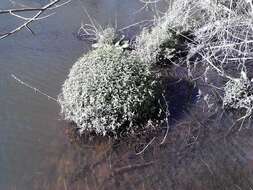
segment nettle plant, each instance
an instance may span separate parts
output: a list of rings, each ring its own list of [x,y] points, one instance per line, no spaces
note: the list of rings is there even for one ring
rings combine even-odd
[[[98,134],[106,135],[109,132],[116,134],[118,130],[130,132],[143,125],[151,118],[156,108],[154,106],[156,81],[151,72],[149,64],[143,63],[134,51],[127,51],[120,46],[110,43],[113,41],[103,39],[103,43],[101,43],[94,49],[81,57],[73,66],[68,77],[63,86],[62,91],[59,97],[59,102],[65,119],[75,122],[81,134],[86,131],[94,131]]]

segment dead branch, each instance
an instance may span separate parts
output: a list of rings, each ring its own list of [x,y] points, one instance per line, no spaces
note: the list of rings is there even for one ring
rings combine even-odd
[[[26,8],[22,8],[14,9],[0,10],[0,14],[8,14],[22,12],[28,12],[39,11],[43,11],[43,7],[41,8],[30,7]],[[61,4],[57,5],[56,4],[62,0],[60,0],[54,4],[56,6],[49,8],[46,9],[51,10],[52,10],[60,7],[69,3],[72,0],[69,0]],[[51,3],[53,3],[52,1]]]
[[[165,119],[166,125],[167,127],[166,132],[163,138],[163,139],[160,144],[161,144],[161,145],[165,143],[166,139],[170,129],[169,121],[168,120],[169,115],[170,117],[169,107],[166,99],[164,94],[162,95],[166,106],[166,110],[163,109],[161,103],[160,105],[162,110],[165,114]]]
[[[152,161],[148,162],[140,164],[131,165],[123,166],[124,167],[114,169],[113,173],[114,177],[116,174],[120,174],[124,173],[128,171],[134,170],[147,167],[152,165],[156,162],[155,161]]]
[[[52,10],[62,6],[65,5],[71,1],[72,0],[69,0],[61,4],[57,4],[62,0],[55,0],[40,8],[30,8],[14,9],[4,10],[0,10],[0,14],[9,14],[18,18],[20,18],[26,21],[26,22],[9,32],[2,34],[0,34],[0,40],[5,38],[25,28],[31,32],[33,33],[29,26],[33,21],[39,20],[45,18],[49,17],[47,16],[45,16],[40,18],[40,14],[41,15],[47,10]],[[33,17],[29,18],[23,17],[19,15],[18,15],[14,13],[23,12],[32,12],[34,11],[39,11]],[[51,16],[51,15],[52,14],[48,15]]]
[[[23,85],[33,90],[41,95],[45,96],[46,97],[51,100],[52,100],[57,103],[58,103],[57,99],[51,96],[50,96],[44,92],[43,92],[37,88],[34,87],[27,83],[23,81],[15,75],[13,74],[11,74],[11,77],[15,80],[22,85]]]
[[[139,155],[143,153],[149,146],[150,145],[151,145],[153,141],[154,141],[156,137],[154,137],[141,151],[135,154],[138,155]]]

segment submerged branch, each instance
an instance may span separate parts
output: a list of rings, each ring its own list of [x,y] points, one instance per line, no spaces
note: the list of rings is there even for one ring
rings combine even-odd
[[[143,153],[149,146],[150,145],[151,145],[153,141],[154,141],[156,137],[154,137],[141,151],[135,154],[138,155],[139,155]]]

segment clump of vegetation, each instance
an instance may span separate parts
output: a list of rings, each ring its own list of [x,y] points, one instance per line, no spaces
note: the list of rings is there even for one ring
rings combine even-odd
[[[212,13],[212,19],[208,19],[202,26],[193,31],[195,36],[194,43],[189,44],[190,49],[189,52],[187,62],[189,72],[192,78],[197,77],[207,88],[203,90],[205,94],[202,95],[207,98],[206,94],[216,100],[213,103],[215,109],[219,109],[219,101],[222,100],[223,108],[227,110],[246,110],[245,115],[240,118],[235,120],[234,123],[250,117],[252,113],[252,91],[251,83],[247,76],[249,74],[248,69],[250,69],[252,61],[252,42],[253,38],[252,21],[252,5],[249,1],[243,0],[239,2],[222,0],[215,2],[210,0],[209,2],[213,2],[211,6],[206,6]],[[216,98],[212,95],[217,93],[219,98]]]
[[[229,1],[222,0],[215,2],[213,0],[209,0],[210,5],[206,7],[212,15],[211,19],[207,19],[201,27],[195,28],[194,33],[196,37],[193,44],[191,42],[191,51],[193,54],[197,54],[202,58],[201,63],[205,62],[212,68],[221,74],[225,75],[222,70],[225,69],[226,64],[237,64],[239,72],[243,65],[240,59],[245,58],[250,56],[250,48],[249,44],[253,38],[252,28],[252,24],[251,22],[252,18],[249,12],[244,14],[240,11],[241,5],[240,7],[239,3],[234,4],[233,1]],[[247,5],[246,1],[242,0],[240,4]],[[189,57],[193,56],[189,53]],[[217,66],[216,68],[213,66]]]
[[[100,32],[96,33],[96,36],[97,42],[94,44],[93,45],[94,48],[102,47],[102,46],[107,44],[111,44],[111,45],[115,43],[117,39],[117,35],[115,29],[113,28],[107,28],[105,29]]]
[[[167,76],[169,68],[164,69],[164,72],[154,67],[161,63],[172,63],[187,73],[183,78],[193,79],[196,84],[200,83],[207,88],[201,91],[205,101],[212,96],[209,92],[219,89],[224,90],[223,107],[228,107],[236,109],[243,108],[251,111],[251,102],[252,96],[246,92],[251,84],[249,80],[236,78],[242,69],[247,70],[248,60],[252,60],[252,42],[253,38],[252,25],[252,3],[244,0],[239,4],[234,1],[218,0],[176,0],[164,15],[155,19],[154,24],[151,28],[144,28],[131,47],[127,44],[122,45],[114,28],[108,28],[103,30],[83,28],[84,36],[93,36],[96,42],[93,46],[93,50],[83,56],[72,68],[68,78],[63,86],[63,90],[59,98],[65,118],[75,122],[80,129],[81,133],[86,130],[105,135],[108,132],[114,132],[122,127],[129,131],[135,128],[141,120],[148,120],[158,113],[155,101],[156,96],[157,80],[162,84],[162,75]],[[160,72],[157,76],[152,71]],[[215,86],[218,82],[221,86]],[[229,81],[225,85],[224,81]]]
[[[253,88],[252,83],[248,78],[246,75],[246,73],[242,72],[241,75],[241,77],[239,78],[232,79],[227,82],[224,88],[225,92],[223,103],[224,107],[230,109],[234,109],[239,110],[243,109],[246,110],[246,114],[251,114],[253,109]]]
[[[122,47],[107,43],[102,43],[104,44],[86,54],[74,64],[66,81],[63,86],[61,95],[59,96],[59,100],[65,119],[75,122],[82,133],[85,131],[95,131],[96,133],[105,135],[107,132],[111,132],[115,133],[121,127],[128,131],[134,130],[138,125],[140,120],[148,119],[150,114],[152,115],[153,108],[155,80],[151,72],[149,65],[141,61],[137,55],[133,52],[126,51]]]
[[[176,0],[172,5],[162,17],[159,17],[154,20],[154,25],[150,28],[144,28],[140,35],[136,39],[135,46],[139,55],[143,61],[152,64],[159,62],[164,59],[169,60],[173,58],[178,51],[184,51],[185,47],[184,48],[180,47],[178,50],[177,46],[183,41],[179,38],[186,40],[189,44],[189,42],[193,42],[193,33],[200,28],[204,26],[208,23],[216,19],[217,15],[223,15],[227,13],[225,10],[224,6],[212,0]]]
[[[164,58],[165,57],[169,59],[173,57],[172,53],[175,49],[174,48],[176,43],[175,32],[171,30],[169,30],[169,23],[165,20],[161,19],[155,24],[158,24],[151,29],[145,28],[141,33],[139,36],[137,36],[135,45],[138,53],[142,60],[143,61],[150,64],[153,64],[157,62],[159,57],[163,50],[164,54]],[[164,45],[167,44],[167,46]],[[164,48],[161,47],[163,46]]]

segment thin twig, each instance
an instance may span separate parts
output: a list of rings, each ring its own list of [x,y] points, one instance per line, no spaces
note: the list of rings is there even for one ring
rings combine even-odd
[[[200,157],[201,162],[206,166],[211,175],[215,175],[214,174],[210,167],[208,163],[201,158]]]
[[[28,7],[30,8],[24,8],[14,9],[0,10],[0,14],[10,14],[12,11],[12,13],[25,12],[41,11],[43,11],[43,8],[34,8],[30,7],[32,8]],[[69,3],[70,2],[72,1],[70,0],[67,1],[61,4],[57,5],[53,6],[55,7],[48,8],[48,10],[52,10],[60,7]]]
[[[0,14],[10,14],[12,11],[12,13],[17,12],[28,12],[37,11],[41,11],[44,9],[40,8],[24,8],[20,9],[12,9],[4,10],[0,10]]]
[[[120,168],[114,169],[113,174],[115,175],[121,173],[123,173],[130,170],[133,170],[146,167],[154,164],[156,162],[154,161],[149,161],[151,162],[141,163],[143,164],[128,165]]]
[[[13,74],[11,74],[11,77],[17,81],[19,83],[35,91],[51,100],[53,100],[53,101],[58,103],[57,99],[51,96],[50,96],[47,94],[38,89],[23,81]]]
[[[31,19],[31,17],[27,17],[21,16],[12,12],[10,12],[11,15],[15,17],[19,18],[23,20],[27,20],[26,21]],[[49,17],[55,14],[56,13],[52,13],[50,14],[36,19],[34,20],[41,20]]]
[[[140,24],[147,23],[153,23],[154,21],[154,19],[150,19],[152,20],[143,20],[139,22],[137,22],[127,26],[120,29],[119,30],[119,31],[123,31],[132,27],[139,26]]]
[[[151,145],[153,141],[154,141],[156,137],[152,137],[154,138],[143,148],[144,149],[139,152],[135,154],[138,155],[142,154],[146,149],[147,149],[149,145]]]
[[[167,127],[166,132],[163,139],[160,144],[161,145],[165,143],[166,139],[170,129],[169,121],[168,120],[169,115],[170,117],[169,107],[165,97],[164,94],[162,95],[164,100],[165,101],[166,109],[165,111],[163,110],[161,105],[160,105],[162,110],[165,112],[165,118],[166,125]]]

